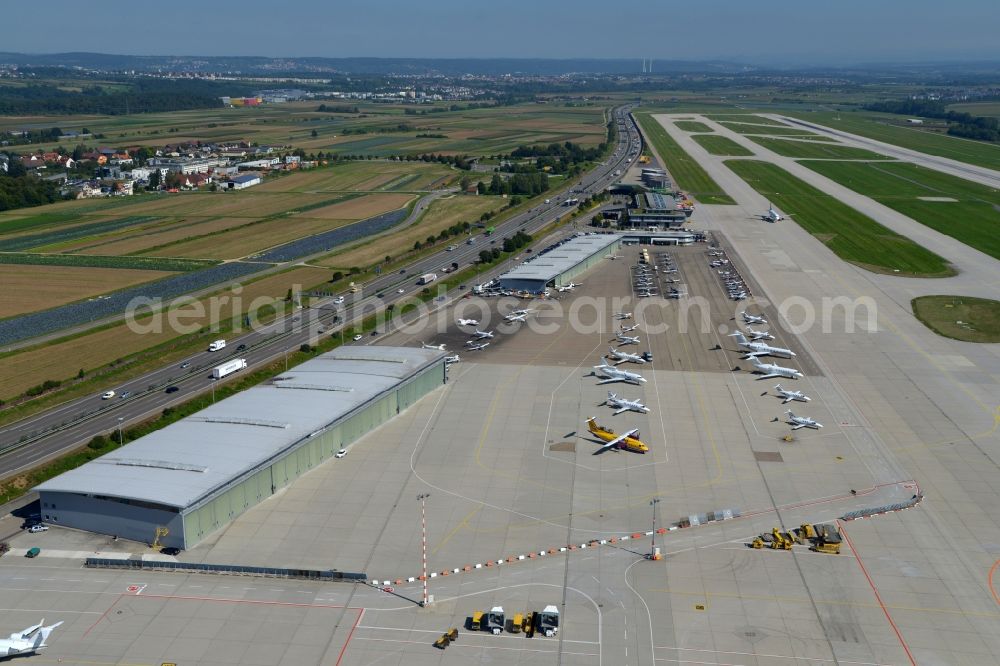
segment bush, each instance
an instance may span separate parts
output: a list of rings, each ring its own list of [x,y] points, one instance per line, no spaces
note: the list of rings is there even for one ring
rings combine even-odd
[[[307,343],[304,343],[300,345],[299,351],[303,353],[309,353],[313,350],[312,349],[311,345]]]

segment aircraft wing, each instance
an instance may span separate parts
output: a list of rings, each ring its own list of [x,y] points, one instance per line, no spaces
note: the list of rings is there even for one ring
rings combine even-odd
[[[633,429],[609,441],[602,444],[602,448],[606,449],[611,448],[623,441],[627,438],[630,437],[638,432],[637,429]]]
[[[786,404],[791,401],[795,399],[791,397],[785,397],[782,403],[782,404]]]
[[[743,359],[747,359],[755,357],[767,356],[768,352],[756,351],[754,352],[744,352]]]
[[[797,424],[792,427],[792,430],[795,430],[800,429],[806,427],[806,424]]]
[[[771,378],[784,376],[779,373],[771,373],[767,374],[761,375],[757,377],[757,380],[761,380]]]
[[[615,377],[613,378],[609,378],[599,381],[597,385],[600,385],[614,382],[623,380],[620,378]]]
[[[620,408],[614,412],[614,415],[618,415],[624,412],[629,411],[630,407],[624,407]]]

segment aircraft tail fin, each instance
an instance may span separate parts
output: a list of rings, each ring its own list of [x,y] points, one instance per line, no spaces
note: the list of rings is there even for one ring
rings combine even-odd
[[[40,627],[35,637],[33,648],[37,650],[42,648],[47,647],[46,641],[53,630],[62,625],[63,620],[52,625]]]

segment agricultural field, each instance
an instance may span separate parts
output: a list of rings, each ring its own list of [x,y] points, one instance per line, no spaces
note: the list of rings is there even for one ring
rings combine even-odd
[[[708,152],[713,155],[738,157],[743,156],[751,156],[755,153],[727,137],[711,134],[694,134],[691,138]]]
[[[868,150],[832,143],[828,143],[760,137],[747,137],[752,141],[778,154],[786,157],[808,159],[859,160],[888,160],[893,159]]]
[[[216,233],[178,242],[145,251],[160,256],[172,256],[188,258],[235,259],[248,256],[287,242],[331,230],[359,220],[404,207],[412,200],[413,195],[398,193],[381,193],[364,195],[304,212],[292,213]]]
[[[709,133],[713,131],[711,127],[701,122],[690,120],[679,120],[674,122],[675,126],[684,131],[689,132]]]
[[[197,337],[180,335],[164,323],[160,330],[141,334],[134,333],[125,323],[118,323],[103,329],[0,356],[0,384],[3,388],[0,398],[6,400],[47,379],[66,380],[76,375],[78,369],[83,368],[89,374],[117,360],[145,352],[157,365],[180,358],[203,345],[202,338],[213,339],[211,335]],[[235,313],[237,323],[249,304],[257,297],[284,298],[289,288],[307,287],[330,279],[331,272],[325,269],[312,267],[298,267],[291,270],[245,283],[239,293],[227,288],[216,295],[221,321],[232,322]],[[203,317],[183,317],[183,323],[192,322],[194,326],[207,326],[211,323],[207,314]],[[207,313],[209,297],[199,299]],[[239,299],[239,308],[234,307],[236,295]]]
[[[918,222],[954,238],[1000,260],[1000,193],[991,188],[930,169],[903,162],[875,163],[810,161],[800,162],[815,171],[859,193],[872,198]]]
[[[635,116],[646,136],[672,176],[677,186],[703,204],[719,204],[734,205],[735,201],[709,176],[707,172],[676,143],[654,117],[644,113],[637,113]]]
[[[979,102],[966,102],[951,104],[947,105],[947,110],[962,113],[968,113],[975,116],[983,116],[1000,118],[1000,102],[994,101],[990,102],[984,101]]]
[[[905,121],[902,117],[885,114],[821,112],[809,113],[787,111],[787,115],[806,121],[881,141],[902,147],[1000,171],[1000,145],[951,137],[941,133],[900,125]]]
[[[811,138],[819,136],[809,131],[785,126],[778,126],[747,124],[728,122],[723,122],[722,125],[731,130],[740,134],[757,135],[792,136],[808,137]]]
[[[0,291],[0,319],[49,308],[169,276],[175,274],[163,271],[30,265],[0,264],[0,283],[3,287]]]
[[[336,192],[369,191],[428,191],[444,187],[460,177],[461,172],[436,163],[380,161],[345,161],[334,163],[325,168],[301,172],[278,179],[270,180],[253,189],[254,193],[293,193],[312,194]]]
[[[370,242],[333,254],[313,263],[343,270],[353,267],[367,267],[381,262],[385,256],[398,257],[406,252],[411,251],[416,240],[422,242],[429,236],[436,235],[454,224],[467,221],[471,223],[477,222],[483,213],[501,209],[506,201],[500,197],[492,196],[465,196],[457,195],[447,198],[437,199],[425,210],[417,222],[380,239],[376,242]],[[453,241],[446,242],[462,242],[461,237]]]
[[[932,295],[915,298],[910,303],[916,317],[930,329],[942,336],[968,342],[989,343],[1000,343],[1000,302],[993,300],[961,296]]]
[[[790,215],[794,221],[822,242],[842,259],[875,272],[917,277],[943,277],[954,275],[954,271],[944,259],[909,239],[894,232],[831,196],[802,181],[775,164],[753,160],[727,160],[726,165],[755,189]]]

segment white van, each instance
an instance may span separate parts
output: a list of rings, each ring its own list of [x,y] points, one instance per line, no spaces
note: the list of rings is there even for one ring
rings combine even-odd
[[[218,351],[226,347],[226,342],[223,338],[212,342],[208,347],[208,352],[213,352]]]

